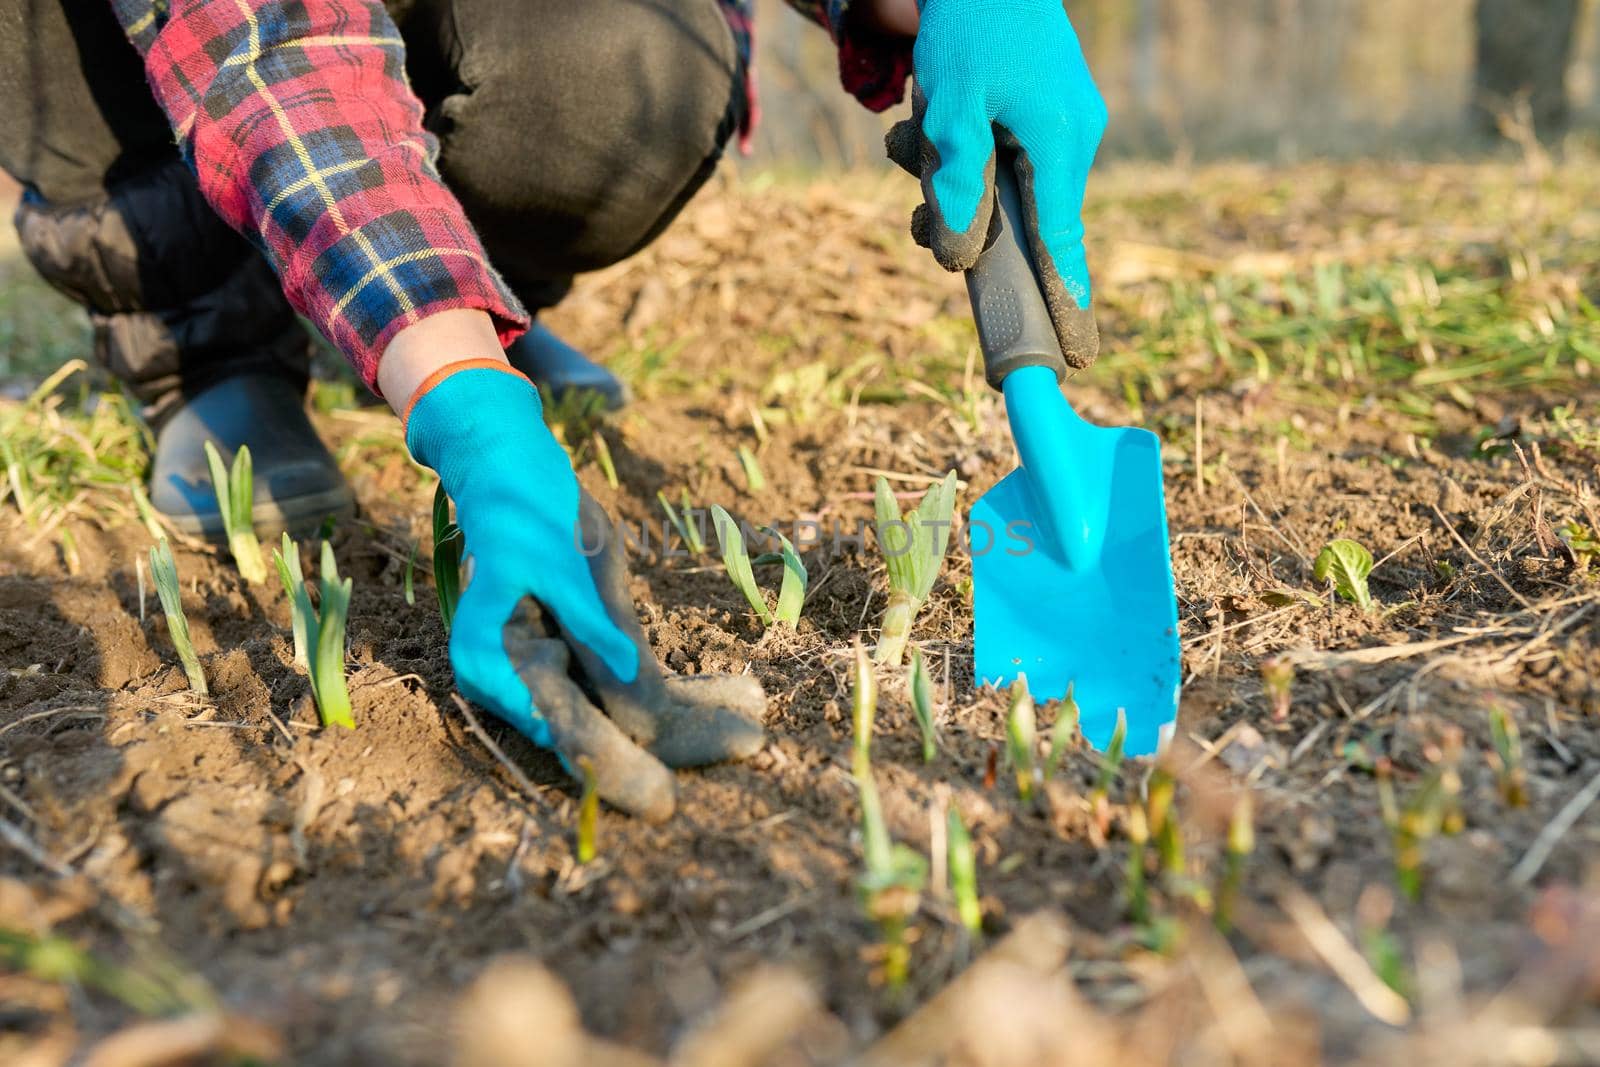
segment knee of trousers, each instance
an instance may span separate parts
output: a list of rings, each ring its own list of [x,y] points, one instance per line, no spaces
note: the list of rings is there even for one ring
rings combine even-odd
[[[97,358],[147,403],[177,387],[189,388],[260,364],[303,377],[310,352],[309,339],[282,292],[274,271],[262,255],[211,211],[183,162],[175,159],[119,183],[91,202],[58,207],[32,195],[24,198],[14,217],[24,255],[47,282],[87,308],[91,321]]]
[[[435,111],[442,147],[440,169],[479,231],[494,261],[515,288],[604,267],[633,253],[658,235],[714,170],[724,145],[744,113],[743,73],[729,27],[715,0],[587,0],[582,4],[548,4],[536,28],[515,22],[518,5],[457,2],[462,91],[446,98]]]

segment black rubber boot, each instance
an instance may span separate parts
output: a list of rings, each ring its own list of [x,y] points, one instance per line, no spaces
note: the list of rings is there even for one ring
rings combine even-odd
[[[184,533],[219,540],[225,532],[203,444],[209,440],[229,465],[241,444],[249,446],[253,470],[253,520],[258,534],[271,537],[287,530],[293,537],[311,533],[328,517],[343,518],[353,514],[355,500],[334,459],[308,420],[300,391],[282,375],[246,375],[227,378],[176,405],[160,426],[152,467],[150,496],[153,505]]]
[[[604,367],[595,363],[537,322],[507,350],[507,357],[512,366],[527,376],[536,386],[548,391],[558,402],[570,393],[583,392],[594,393],[603,399],[606,410],[618,410],[629,400],[625,384]]]

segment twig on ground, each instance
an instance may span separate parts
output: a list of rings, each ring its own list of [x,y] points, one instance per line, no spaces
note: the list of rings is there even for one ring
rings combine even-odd
[[[1316,901],[1297,887],[1289,886],[1284,889],[1280,903],[1316,953],[1365,1008],[1378,1019],[1393,1026],[1403,1026],[1411,1019],[1411,1010],[1407,1001],[1383,982],[1360,953],[1326,915]]]
[[[1577,822],[1600,795],[1600,772],[1597,772],[1583,789],[1574,796],[1541,831],[1528,851],[1511,872],[1512,884],[1523,885],[1531,881],[1540,871],[1558,842]]]
[[[1525,609],[1531,611],[1535,610],[1534,605],[1520,593],[1496,570],[1488,565],[1460,534],[1455,527],[1436,504],[1430,504],[1431,509],[1453,539],[1477,565],[1485,570]]]
[[[522,791],[531,799],[539,797],[540,791],[519,767],[510,760],[499,746],[484,730],[467,702],[458,694],[452,693],[452,699],[466,720],[471,731],[491,753],[499,764],[509,773]]]

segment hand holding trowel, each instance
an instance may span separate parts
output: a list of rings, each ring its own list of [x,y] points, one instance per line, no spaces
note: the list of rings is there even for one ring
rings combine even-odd
[[[979,6],[956,0],[924,0],[914,58],[916,82],[912,118],[893,127],[886,142],[892,159],[921,179],[925,202],[912,217],[913,234],[948,269],[965,271],[990,385],[1002,391],[1022,465],[977,501],[970,514],[975,614],[975,676],[978,684],[1007,684],[1023,673],[1037,698],[1076,697],[1088,741],[1103,748],[1125,712],[1129,754],[1150,754],[1176,719],[1180,654],[1158,439],[1145,430],[1092,427],[1072,410],[1060,389],[1068,370],[1089,366],[1098,350],[1080,217],[1086,182],[1107,116],[1060,0],[1004,0]]]

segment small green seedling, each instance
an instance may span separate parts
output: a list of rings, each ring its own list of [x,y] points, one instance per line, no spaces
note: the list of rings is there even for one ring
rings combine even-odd
[[[1120,771],[1124,756],[1126,735],[1126,714],[1119,708],[1117,722],[1107,748],[1100,761],[1100,767],[1096,782],[1090,794],[1090,804],[1095,821],[1103,836],[1110,824],[1109,792]]]
[[[1214,925],[1221,932],[1226,933],[1231,929],[1246,866],[1255,846],[1252,796],[1247,789],[1236,800],[1229,822],[1224,853],[1224,868],[1215,893]]]
[[[1144,809],[1134,804],[1129,810],[1127,824],[1127,833],[1130,844],[1127,870],[1129,919],[1138,926],[1144,927],[1149,924],[1151,915],[1146,872],[1146,859],[1149,837],[1149,827]]]
[[[923,763],[932,763],[937,753],[937,739],[935,729],[931,678],[921,648],[914,648],[908,682],[913,713],[921,732]]]
[[[415,606],[414,576],[417,552],[420,543],[414,540],[408,555],[403,574],[403,595],[408,606]]]
[[[1396,797],[1391,760],[1384,756],[1376,761],[1375,770],[1382,818],[1391,836],[1397,884],[1405,897],[1414,902],[1420,899],[1424,879],[1423,868],[1427,843],[1438,835],[1457,832],[1461,827],[1459,804],[1460,777],[1446,756],[1431,768],[1420,785],[1402,806]]]
[[[297,597],[296,590],[304,586],[299,547],[284,531],[280,547],[274,550],[274,563],[291,609],[291,614],[295,665],[309,670],[310,664],[307,635],[307,624],[301,598]]]
[[[1292,690],[1295,677],[1294,664],[1285,656],[1279,655],[1263,660],[1260,666],[1260,672],[1263,684],[1271,703],[1273,720],[1281,722],[1287,719],[1292,704]]]
[[[262,551],[253,527],[253,470],[249,447],[241,445],[234,456],[230,472],[213,443],[206,440],[204,447],[230,551],[243,578],[253,584],[265,581],[266,574]]]
[[[976,860],[973,843],[956,807],[952,803],[947,812],[947,861],[952,893],[960,922],[971,937],[976,939],[982,936],[982,910],[977,887]]]
[[[1029,691],[1025,675],[1019,674],[1010,688],[1007,722],[1007,738],[1009,758],[1015,774],[1019,799],[1025,803],[1032,799],[1039,775],[1035,757],[1037,742],[1037,731],[1035,703]]]
[[[941,482],[931,487],[914,510],[902,516],[887,480],[880,476],[875,486],[875,512],[877,536],[886,558],[890,595],[875,656],[878,663],[901,664],[912,624],[931,590],[948,548],[956,490],[956,474],[952,470]]]
[[[307,585],[303,579],[296,585],[293,596],[297,610],[304,620],[306,646],[310,656],[309,672],[313,694],[323,726],[354,727],[351,703],[345,679],[345,647],[346,625],[353,583],[351,578],[340,579],[331,545],[324,540],[322,547],[319,580],[319,603],[313,608]]]
[[[1489,710],[1491,736],[1494,748],[1488,759],[1496,774],[1498,789],[1504,802],[1511,807],[1518,808],[1525,807],[1528,803],[1526,771],[1523,762],[1520,732],[1514,717],[1503,707],[1496,705]]]
[[[0,963],[7,972],[26,974],[38,981],[62,984],[77,989],[93,989],[112,997],[139,1014],[152,1017],[166,1016],[198,1009],[188,976],[166,967],[145,969],[122,965],[80,948],[69,939],[53,934],[36,935],[19,930],[0,927]]]
[[[1587,526],[1576,521],[1570,521],[1557,530],[1557,536],[1570,552],[1574,571],[1580,575],[1587,575],[1595,558],[1600,555],[1600,538]]]
[[[1314,560],[1313,573],[1316,580],[1323,583],[1332,582],[1335,592],[1346,600],[1357,605],[1364,611],[1370,611],[1373,605],[1368,586],[1368,578],[1374,566],[1372,554],[1358,542],[1347,538],[1338,538],[1326,545]]]
[[[698,556],[705,553],[706,547],[699,525],[693,521],[693,511],[687,489],[682,492],[682,512],[675,509],[663,492],[658,491],[657,500],[675,530],[678,534],[685,548],[691,555]]]
[[[446,631],[451,629],[456,608],[460,596],[462,555],[464,543],[464,535],[458,526],[450,520],[450,501],[441,484],[436,488],[432,512],[433,550],[433,574],[441,618]]]
[[[740,445],[737,450],[738,458],[746,478],[748,491],[752,493],[758,493],[764,490],[767,484],[761,467],[754,453],[746,446]]]
[[[592,439],[596,460],[609,487],[613,489],[619,488],[620,483],[613,459],[608,445],[602,433],[597,429],[592,435]]]
[[[167,623],[169,633],[192,690],[199,695],[208,695],[207,682],[194,650],[187,621],[182,607],[179,580],[174,559],[168,541],[163,537],[149,551],[151,571]]]
[[[910,941],[907,935],[908,926],[917,913],[928,874],[927,858],[905,845],[891,840],[883,814],[879,795],[869,768],[864,768],[857,778],[861,807],[864,871],[857,884],[862,903],[869,917],[879,925],[883,940],[883,975],[887,986],[893,991],[902,989],[909,975]]]
[[[873,664],[859,643],[855,645],[852,664],[852,683],[853,771],[858,778],[870,773],[871,745],[877,707],[877,684]]]
[[[730,579],[743,595],[763,624],[768,627],[781,623],[792,627],[797,624],[803,608],[808,576],[803,562],[788,539],[770,528],[763,531],[780,541],[781,553],[777,558],[783,563],[783,576],[778,595],[776,610],[769,608],[764,595],[756,583],[750,558],[740,528],[726,511],[718,505],[711,505],[713,522],[722,552],[724,568]]]
[[[1074,686],[1069,684],[1067,692],[1059,706],[1056,719],[1051,731],[1050,747],[1042,776],[1048,781],[1053,778],[1067,752],[1078,744],[1081,712],[1074,698]]]
[[[1155,841],[1161,871],[1170,884],[1174,884],[1185,876],[1185,854],[1181,825],[1175,809],[1177,780],[1169,769],[1159,763],[1152,771],[1147,786],[1147,801],[1149,830]]]
[[[587,864],[593,861],[597,854],[597,833],[599,802],[597,776],[593,761],[587,756],[578,756],[577,761],[582,783],[577,832],[576,857],[579,864]]]

